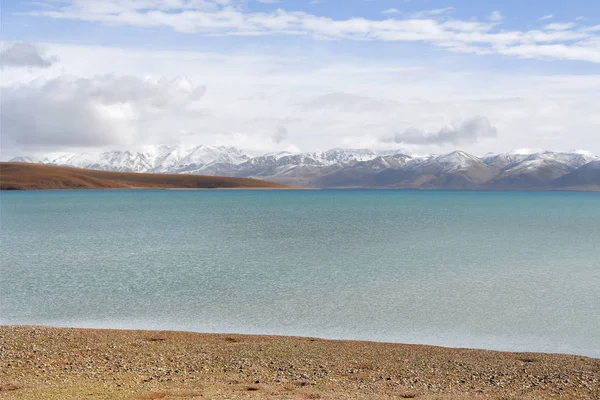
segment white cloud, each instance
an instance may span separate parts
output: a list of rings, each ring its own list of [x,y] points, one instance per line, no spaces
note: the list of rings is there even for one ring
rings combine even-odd
[[[447,7],[443,8],[428,10],[419,11],[412,14],[411,13],[411,18],[417,19],[430,17],[434,16],[438,16],[451,13],[455,11],[455,7]]]
[[[546,15],[545,15],[539,18],[540,21],[549,20],[555,17],[554,16],[553,14],[548,14]]]
[[[498,11],[496,10],[497,11],[493,11],[488,18],[490,20],[496,22],[498,22],[504,19],[503,15]]]
[[[360,18],[337,20],[304,12],[287,11],[282,8],[272,12],[248,12],[237,2],[229,0],[174,0],[170,1],[148,0],[115,0],[95,1],[73,0],[56,9],[41,9],[29,14],[44,17],[146,27],[169,27],[179,32],[218,35],[255,36],[260,35],[295,35],[312,37],[316,39],[345,40],[400,41],[429,43],[451,51],[478,54],[498,54],[507,55],[516,54],[520,57],[562,59],[596,62],[600,54],[600,46],[589,45],[591,39],[597,38],[593,29],[582,28],[575,30],[568,26],[554,32],[536,30],[522,31],[518,30],[504,31],[497,27],[497,21],[486,22],[470,21],[449,18],[448,14],[455,10],[451,7],[421,11],[403,19],[390,18],[383,20]],[[500,17],[499,13],[491,15],[496,18]],[[563,46],[569,51],[562,51]]]
[[[380,112],[392,111],[398,108],[399,104],[393,101],[385,99],[380,99],[349,93],[334,92],[314,97],[297,104],[302,108],[308,110],[324,110],[353,113]]]
[[[498,53],[510,56],[515,56],[526,59],[532,59],[539,58],[565,60],[583,60],[596,63],[600,63],[600,53],[597,49],[598,45],[596,42],[588,48],[583,42],[581,46],[571,46],[560,44],[538,45],[524,45],[508,47],[499,49]]]
[[[577,25],[574,23],[551,23],[544,26],[544,29],[548,30],[559,31],[565,31],[573,28]]]
[[[399,9],[395,8],[389,8],[387,9],[382,11],[382,14],[399,14],[401,13]]]
[[[47,68],[59,60],[54,56],[46,56],[44,51],[38,46],[32,43],[22,42],[14,42],[6,45],[0,52],[0,68],[2,69],[10,67],[17,68],[21,67],[32,68]]]
[[[384,137],[383,141],[389,143],[416,145],[434,145],[443,146],[447,144],[458,145],[469,143],[474,143],[481,139],[490,138],[495,138],[497,135],[497,128],[492,126],[488,118],[483,116],[477,116],[460,122],[455,122],[451,125],[445,127],[434,133],[429,133],[417,128],[412,127],[401,133]]]

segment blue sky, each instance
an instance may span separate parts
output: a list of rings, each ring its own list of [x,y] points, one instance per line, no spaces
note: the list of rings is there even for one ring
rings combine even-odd
[[[293,151],[330,147],[385,147],[391,144],[382,139],[414,128],[426,136],[479,116],[488,119],[498,133],[497,137],[469,136],[469,140],[423,146],[412,143],[394,143],[416,152],[441,152],[459,148],[478,153],[524,147],[546,147],[562,150],[583,147],[600,153],[600,121],[593,110],[600,109],[600,2],[593,0],[564,1],[390,0],[308,1],[286,0],[72,0],[12,1],[2,2],[3,154],[134,146],[169,141],[236,145],[254,153],[282,149]],[[134,92],[153,85],[157,104],[149,105]],[[129,93],[116,95],[112,80],[131,85]],[[27,104],[39,107],[37,118],[26,117]],[[79,106],[83,121],[67,120]],[[201,87],[204,95],[187,98]],[[288,137],[273,134],[284,127]],[[53,108],[53,116],[43,114]]]
[[[582,26],[597,26],[600,22],[600,3],[594,0],[565,1],[561,0],[526,1],[518,0],[487,1],[467,0],[315,0],[283,0],[262,2],[258,0],[249,0],[241,2],[231,1],[229,7],[234,6],[243,13],[272,13],[282,10],[289,12],[299,11],[312,15],[340,21],[356,18],[371,20],[429,18],[440,20],[488,21],[492,13],[498,12],[503,18],[497,22],[496,31],[524,31],[542,29],[550,23],[575,23]],[[68,43],[165,48],[207,49],[218,46],[247,46],[253,44],[283,46],[291,41],[307,47],[315,44],[306,38],[275,34],[257,37],[248,36],[215,38],[202,33],[189,32],[184,35],[169,27],[141,28],[135,25],[114,23],[106,24],[86,21],[84,17],[59,19],[36,16],[30,14],[55,11],[69,6],[69,1],[34,1],[12,0],[3,2],[3,40],[56,41]],[[380,42],[358,43],[354,40],[343,40],[343,43],[336,42],[330,47],[346,49],[350,54],[361,54]],[[165,11],[174,15],[189,10],[173,8]],[[393,42],[385,50],[392,51],[398,46],[398,42]],[[426,46],[417,46],[410,51],[423,51]],[[140,8],[141,13],[151,11],[153,8]],[[104,1],[86,0],[90,3]]]
[[[591,0],[576,0],[572,1],[556,0],[535,0],[531,1],[513,0],[500,0],[494,1],[474,0],[347,0],[342,2],[337,0],[324,0],[314,3],[309,0],[281,0],[277,2],[261,2],[257,0],[250,0],[243,3],[244,10],[258,12],[269,12],[280,8],[290,11],[303,11],[317,15],[341,19],[356,17],[362,17],[376,19],[383,19],[387,16],[381,12],[394,8],[406,14],[414,13],[426,10],[441,9],[449,7],[454,7],[453,15],[457,18],[464,19],[485,17],[494,11],[499,11],[512,22],[507,26],[529,26],[534,27],[540,18],[547,15],[553,15],[556,20],[573,20],[578,17],[598,18],[598,2]],[[3,2],[3,10],[6,18],[13,19],[12,13],[44,9],[48,9],[61,3],[60,1],[38,1],[15,0]],[[45,2],[49,7],[40,6]]]

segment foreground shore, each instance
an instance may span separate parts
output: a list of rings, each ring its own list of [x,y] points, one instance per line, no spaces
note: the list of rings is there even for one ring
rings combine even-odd
[[[178,332],[80,329],[21,326],[0,326],[0,399],[170,399],[199,398],[222,399],[386,399],[410,398],[433,399],[600,399],[600,360],[578,356],[457,349],[426,346],[363,342],[335,341],[307,338],[205,334]]]

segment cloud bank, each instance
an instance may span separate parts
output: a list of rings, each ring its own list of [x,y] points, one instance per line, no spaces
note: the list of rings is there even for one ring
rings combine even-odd
[[[202,97],[206,91],[204,87],[195,85],[185,78],[167,79],[146,79],[130,76],[103,75],[90,78],[76,78],[68,76],[62,76],[43,83],[36,81],[3,88],[0,103],[0,126],[2,133],[3,145],[33,148],[63,148],[131,144],[152,134],[156,121],[176,115],[189,110],[189,106]]]
[[[400,147],[419,154],[439,151],[439,142],[451,149],[452,131],[463,132],[462,122],[440,129],[449,121],[467,121],[478,115],[485,116],[498,133],[498,140],[468,140],[456,133],[453,140],[462,142],[457,147],[475,154],[525,147],[543,147],[567,151],[582,148],[599,153],[598,128],[600,121],[599,74],[561,74],[541,75],[521,72],[512,74],[475,70],[447,71],[439,65],[434,65],[347,58],[305,58],[240,53],[222,54],[185,51],[107,48],[96,46],[78,46],[46,43],[40,45],[60,58],[60,65],[45,70],[12,68],[3,71],[0,123],[3,159],[40,152],[87,151],[132,148],[149,144],[197,144],[237,146],[252,154],[282,151],[312,151],[334,147],[388,149]],[[394,133],[402,134],[412,126],[420,128],[421,135],[413,135],[412,144],[397,145],[394,140],[382,141]]]

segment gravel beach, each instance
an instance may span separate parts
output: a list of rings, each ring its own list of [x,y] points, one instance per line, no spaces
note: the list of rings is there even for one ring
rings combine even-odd
[[[368,342],[334,341],[309,338],[206,334],[179,332],[76,329],[24,326],[0,326],[0,399],[184,399],[197,398],[220,399],[397,399],[406,398],[429,399],[600,399],[600,359],[566,355],[503,352]]]

